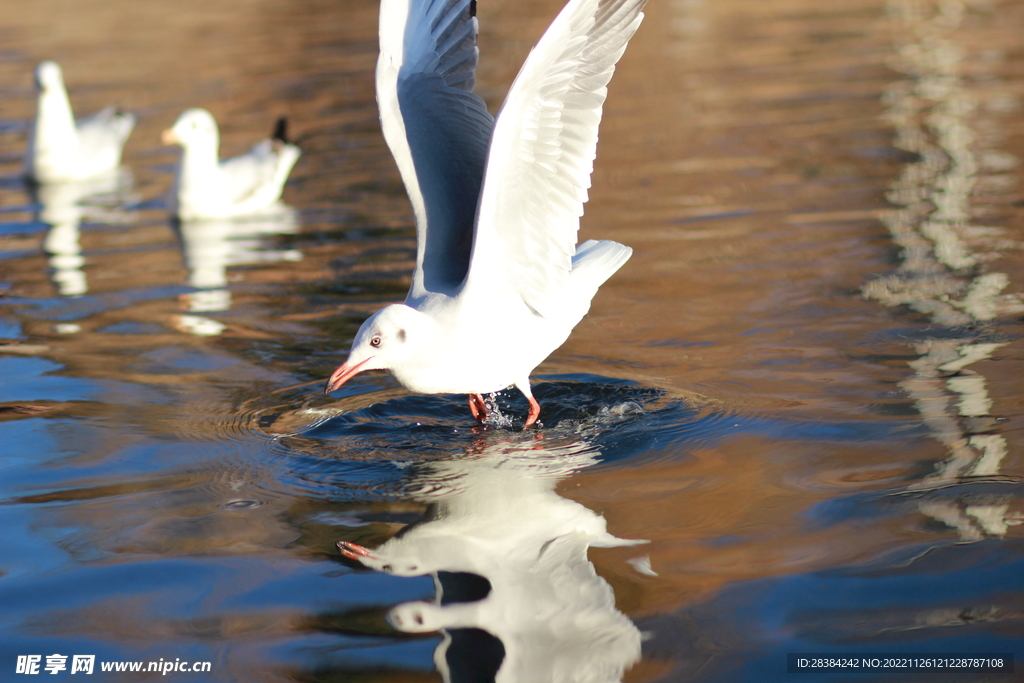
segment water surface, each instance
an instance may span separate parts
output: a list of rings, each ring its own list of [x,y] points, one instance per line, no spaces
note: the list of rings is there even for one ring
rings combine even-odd
[[[211,671],[167,676],[212,681],[782,681],[788,652],[1017,652],[1021,649],[1024,571],[1022,490],[1024,235],[1021,3],[1008,0],[957,2],[654,0],[611,85],[583,234],[630,244],[635,256],[601,291],[588,318],[534,376],[544,426],[532,433],[474,427],[462,396],[411,396],[383,374],[361,375],[329,398],[320,391],[364,317],[406,293],[415,251],[411,211],[377,123],[373,86],[378,6],[363,1],[4,2],[0,59],[0,528],[0,667],[11,677],[20,655],[94,654],[98,661],[209,661]],[[303,153],[283,196],[295,213],[284,220],[174,226],[163,205],[177,153],[159,144],[159,133],[191,106],[204,106],[220,120],[223,154],[240,154],[286,114]],[[141,116],[125,152],[126,175],[85,202],[73,192],[31,196],[18,177],[33,102],[31,70],[43,58],[60,61],[79,115],[115,102]],[[495,112],[524,57],[559,8],[557,1],[482,1],[478,90]],[[525,414],[526,402],[513,392],[498,399],[513,422]],[[338,540],[372,549],[365,562],[343,558]],[[821,672],[807,680],[852,680]],[[906,674],[869,680],[922,681]]]

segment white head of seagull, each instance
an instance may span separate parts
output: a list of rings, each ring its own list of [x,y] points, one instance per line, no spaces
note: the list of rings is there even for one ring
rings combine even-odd
[[[467,393],[472,415],[482,422],[488,411],[481,395],[516,385],[531,403],[525,426],[534,424],[541,409],[530,393],[529,374],[564,341],[586,312],[596,291],[631,255],[630,248],[607,240],[575,244],[596,151],[598,125],[613,69],[642,18],[643,0],[570,0],[534,48],[516,79],[496,121],[473,90],[477,62],[475,0],[381,0],[380,51],[376,79],[382,128],[409,195],[417,226],[417,260],[405,305],[388,306],[360,328],[348,361],[333,374],[326,389],[332,392],[359,371],[386,368],[405,388],[422,393]]]
[[[429,316],[403,304],[394,304],[383,308],[363,323],[354,339],[348,360],[333,373],[328,383],[327,392],[334,391],[357,373],[368,370],[386,370],[398,378],[406,375],[416,359],[430,353],[431,347],[437,339],[437,324]]]
[[[51,91],[58,88],[63,89],[64,87],[63,74],[61,68],[56,62],[50,61],[43,61],[36,67],[35,76],[36,87],[41,91]]]
[[[219,131],[215,120],[211,113],[204,109],[194,108],[185,111],[179,116],[171,128],[164,131],[162,135],[162,140],[166,145],[177,144],[190,149],[210,150],[216,159],[219,147]]]

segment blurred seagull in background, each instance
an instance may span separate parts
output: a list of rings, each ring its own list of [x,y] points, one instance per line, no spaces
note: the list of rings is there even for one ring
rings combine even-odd
[[[529,374],[561,344],[586,313],[597,290],[631,256],[631,249],[615,242],[590,240],[576,246],[577,234],[590,181],[606,87],[627,44],[641,22],[644,0],[571,0],[547,30],[522,67],[496,120],[473,90],[478,57],[476,0],[381,0],[380,51],[376,74],[378,103],[384,135],[398,166],[413,207],[418,239],[416,264],[406,302],[387,306],[366,321],[355,336],[348,359],[330,377],[325,391],[334,391],[359,372],[383,368],[407,389],[422,393],[465,393],[474,418],[482,422],[489,412],[482,395],[516,385],[530,403],[524,429],[536,422],[541,408],[530,392]]]
[[[279,119],[271,138],[262,141],[253,146],[248,153],[223,161],[219,160],[219,131],[214,117],[205,109],[193,108],[182,113],[171,128],[163,131],[162,140],[166,145],[179,144],[183,149],[171,198],[171,211],[183,220],[235,217],[262,213],[272,208],[281,196],[284,183],[301,153],[299,148],[286,140],[286,119]]]
[[[136,122],[136,116],[110,106],[87,118],[75,121],[65,86],[61,67],[53,61],[43,61],[35,69],[35,84],[37,95],[37,111],[25,159],[24,175],[35,182],[50,183],[83,180],[114,171],[120,165],[122,149]]]

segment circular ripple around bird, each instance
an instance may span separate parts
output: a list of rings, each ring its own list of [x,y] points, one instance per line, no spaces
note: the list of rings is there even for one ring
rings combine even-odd
[[[512,427],[482,427],[471,420],[464,395],[412,395],[384,380],[357,385],[357,391],[337,399],[310,390],[310,383],[278,388],[244,400],[229,414],[220,406],[191,405],[187,415],[168,415],[184,438],[210,449],[221,473],[208,486],[244,486],[219,497],[226,509],[247,510],[246,500],[261,505],[270,498],[299,495],[336,500],[394,500],[407,492],[411,468],[425,462],[473,456],[483,442],[506,439],[514,450],[516,439],[544,438],[545,448],[574,447],[579,441],[600,454],[590,462],[610,464],[635,458],[683,458],[693,449],[729,436],[739,424],[736,414],[674,396],[661,389],[612,378],[588,375],[551,375],[534,385],[534,392],[543,407],[541,427],[525,433],[519,431],[528,406],[518,390],[503,391],[495,398],[502,414],[510,417]],[[563,464],[572,462],[572,457],[560,459]]]
[[[386,462],[390,468],[400,470],[424,459],[456,457],[471,451],[473,441],[483,429],[471,421],[464,395],[419,396],[388,389],[351,396],[339,402],[313,402],[297,410],[283,406],[267,409],[258,420],[260,428],[273,435],[273,453],[282,458],[314,459],[303,463],[303,471],[312,476],[335,476],[339,468],[372,467]],[[588,375],[561,375],[536,384],[533,391],[543,407],[541,427],[530,432],[547,436],[572,434],[599,441],[602,462],[631,457],[655,447],[664,441],[664,428],[674,437],[698,441],[717,438],[727,417],[705,408],[695,408],[657,388],[638,385],[631,382]],[[516,390],[501,393],[496,399],[503,414],[512,416],[513,427],[498,430],[516,433],[527,410],[526,400]]]

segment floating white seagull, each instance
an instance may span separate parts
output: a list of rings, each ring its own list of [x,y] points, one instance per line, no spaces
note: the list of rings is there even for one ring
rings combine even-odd
[[[35,69],[35,85],[37,93],[37,113],[30,136],[24,167],[25,176],[39,183],[51,183],[83,180],[114,171],[119,166],[123,147],[137,120],[133,114],[119,111],[112,105],[87,118],[75,121],[60,66],[52,61],[43,61]]]
[[[248,153],[223,161],[219,160],[219,134],[215,118],[205,109],[194,108],[182,113],[171,128],[164,131],[161,138],[164,144],[180,144],[183,149],[171,198],[171,211],[183,220],[236,217],[261,213],[272,208],[280,197],[287,177],[301,153],[298,147],[286,141],[285,119],[279,119],[272,137],[255,144]]]
[[[627,43],[641,22],[644,0],[571,0],[536,45],[518,75],[495,122],[480,98],[472,93],[477,62],[475,0],[382,0],[376,89],[384,135],[398,165],[413,207],[418,239],[416,265],[406,303],[387,306],[367,320],[357,333],[348,360],[331,375],[325,391],[332,392],[362,370],[385,369],[405,388],[422,393],[467,393],[472,415],[482,422],[488,411],[481,395],[516,385],[531,403],[524,429],[536,422],[541,409],[530,391],[529,374],[561,344],[586,313],[597,290],[631,255],[631,249],[615,242],[590,240],[576,247],[577,232],[590,181],[606,87]]]

